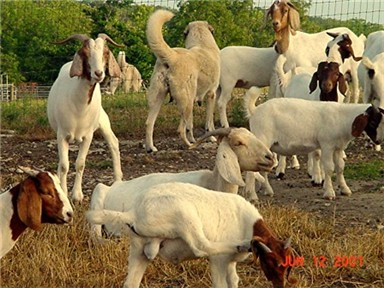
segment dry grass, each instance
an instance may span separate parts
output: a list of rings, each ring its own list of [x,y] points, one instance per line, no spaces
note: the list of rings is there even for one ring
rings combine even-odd
[[[84,215],[87,205],[76,207],[76,218],[73,226],[64,226],[47,225],[41,233],[29,231],[22,236],[15,248],[0,261],[1,269],[0,287],[15,287],[121,287],[126,275],[129,239],[109,240],[102,244],[95,243],[90,240]],[[261,212],[281,238],[292,236],[293,244],[296,254],[304,257],[305,261],[303,266],[294,268],[292,275],[300,281],[295,287],[384,287],[384,236],[382,232],[363,229],[348,229],[341,234],[334,231],[336,219],[322,221],[316,216],[288,207],[276,207],[267,205],[260,208]],[[142,283],[142,287],[210,287],[210,274],[207,260],[190,261],[177,266],[165,263],[157,258],[148,268]],[[259,267],[254,266],[250,257],[246,262],[238,264],[238,273],[241,279],[240,287],[270,287]],[[353,267],[334,267],[334,259],[338,256],[361,256],[364,265]],[[325,267],[315,266],[313,256],[328,258]]]

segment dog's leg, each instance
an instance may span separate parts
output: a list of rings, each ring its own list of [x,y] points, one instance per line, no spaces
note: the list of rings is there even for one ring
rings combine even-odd
[[[154,146],[153,141],[153,135],[154,125],[164,99],[168,92],[168,87],[163,80],[156,76],[152,77],[150,86],[148,90],[147,97],[148,104],[149,110],[148,116],[146,122],[146,142],[145,147],[148,152],[155,152],[159,150]]]
[[[181,116],[180,123],[178,129],[180,136],[183,141],[187,146],[191,146],[191,144],[187,137],[187,133],[185,132],[188,132],[189,137],[193,136],[193,118],[192,114],[193,108],[193,101],[194,101],[192,97],[186,97],[178,100],[178,104]]]
[[[206,116],[206,123],[205,128],[206,132],[211,131],[212,131],[215,129],[214,124],[214,111],[215,107],[216,95],[214,91],[208,91],[207,96],[207,106],[206,111],[207,115]],[[216,142],[215,136],[214,138],[213,136],[209,138],[211,142]]]

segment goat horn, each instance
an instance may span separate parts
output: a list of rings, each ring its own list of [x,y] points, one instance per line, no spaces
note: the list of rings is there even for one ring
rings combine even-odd
[[[210,131],[205,134],[197,141],[189,147],[189,149],[193,149],[197,147],[207,138],[213,136],[224,136],[222,137],[228,136],[232,129],[230,128],[220,128],[212,131]]]
[[[19,169],[28,175],[31,176],[35,177],[40,171],[33,169],[29,167],[22,166],[18,166],[18,170]]]
[[[108,42],[117,47],[122,48],[125,46],[123,45],[117,44],[115,41],[110,38],[107,34],[103,33],[99,33],[98,36],[98,38],[102,38],[103,40]]]
[[[291,245],[292,238],[290,237],[288,238],[284,241],[284,249],[286,249],[290,247]]]
[[[255,240],[251,240],[256,242],[256,246],[266,253],[272,253],[272,251],[267,245],[260,241]]]
[[[83,42],[90,39],[90,37],[84,34],[75,34],[73,35],[72,35],[64,40],[58,42],[54,42],[54,44],[62,45],[74,40],[78,40]]]

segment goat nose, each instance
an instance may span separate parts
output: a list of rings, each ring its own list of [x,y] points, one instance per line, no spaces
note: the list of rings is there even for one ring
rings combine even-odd
[[[101,77],[103,73],[101,70],[97,70],[96,72],[95,70],[95,75],[99,77]]]
[[[275,27],[280,23],[278,21],[273,21],[273,26]]]
[[[66,213],[68,218],[71,219],[73,218],[73,212],[71,211],[69,211]]]

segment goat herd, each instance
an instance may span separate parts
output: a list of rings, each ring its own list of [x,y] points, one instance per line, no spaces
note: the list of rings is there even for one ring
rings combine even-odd
[[[180,173],[154,173],[124,182],[120,162],[119,143],[111,128],[109,119],[101,104],[100,82],[104,81],[106,69],[111,77],[120,77],[119,65],[106,44],[122,47],[105,34],[99,34],[95,40],[81,34],[74,35],[56,44],[63,44],[79,39],[83,44],[71,61],[63,66],[49,93],[47,112],[50,125],[56,131],[59,159],[58,176],[48,172],[25,169],[29,177],[8,191],[0,195],[1,229],[0,257],[4,256],[14,245],[17,239],[26,228],[40,230],[43,223],[70,224],[73,220],[73,209],[68,199],[67,176],[69,168],[69,143],[79,142],[79,150],[76,162],[76,175],[71,195],[74,202],[83,201],[82,178],[86,158],[95,130],[99,129],[109,145],[113,161],[114,183],[111,187],[100,183],[94,189],[87,217],[94,237],[102,237],[102,223],[106,232],[111,235],[130,234],[128,274],[123,287],[139,287],[147,266],[158,255],[168,261],[176,264],[189,259],[208,257],[210,262],[213,288],[237,287],[239,280],[236,270],[236,262],[244,260],[251,251],[268,279],[276,287],[285,287],[286,282],[296,282],[289,275],[290,269],[283,264],[291,254],[290,239],[282,240],[278,239],[249,200],[256,200],[255,178],[261,182],[267,194],[274,194],[267,175],[276,164],[275,153],[281,155],[276,170],[279,175],[285,174],[285,156],[308,154],[308,172],[315,183],[323,184],[325,198],[332,199],[336,197],[331,178],[334,171],[343,195],[352,194],[344,179],[344,151],[351,140],[364,132],[378,146],[384,138],[384,30],[358,37],[348,28],[336,28],[314,34],[298,31],[300,24],[298,11],[290,2],[279,0],[273,3],[267,14],[271,17],[276,39],[275,45],[269,48],[227,47],[220,51],[213,36],[213,28],[205,21],[190,22],[185,31],[185,48],[170,48],[163,38],[161,27],[175,15],[167,10],[157,10],[149,18],[146,32],[149,46],[157,58],[147,94],[149,110],[146,126],[146,151],[158,151],[153,142],[154,125],[165,96],[169,93],[177,103],[181,116],[178,130],[183,141],[189,147],[197,146],[204,140],[217,138],[218,146],[214,170],[202,170]],[[244,98],[244,106],[249,119],[250,131],[244,128],[230,128],[226,113],[226,107],[234,87],[250,88]],[[193,133],[193,103],[202,101],[207,97],[206,134],[196,142]],[[269,86],[269,98],[275,98],[255,107],[261,87]],[[214,130],[213,116],[216,99],[216,93],[222,128]],[[245,197],[237,195],[238,186],[245,186]],[[363,105],[358,103],[361,86],[364,90]],[[244,182],[241,172],[247,172]]]

